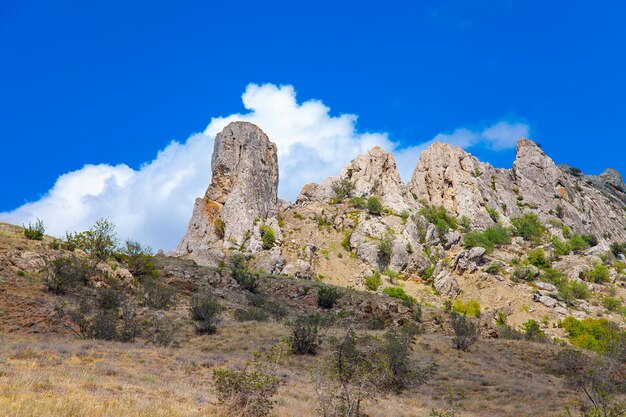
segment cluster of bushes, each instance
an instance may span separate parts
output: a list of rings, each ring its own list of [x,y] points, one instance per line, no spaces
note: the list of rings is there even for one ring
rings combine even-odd
[[[563,256],[568,254],[572,252],[575,253],[580,253],[589,248],[597,245],[597,238],[592,235],[583,235],[573,234],[566,242],[562,241],[556,237],[553,237],[551,242],[556,256]]]
[[[621,255],[626,255],[626,243],[625,243],[614,242],[610,244],[610,249],[612,253],[615,257],[619,257]]]
[[[618,328],[620,327],[605,318],[588,318],[581,320],[569,316],[559,323],[559,327],[563,328],[567,334],[571,343],[575,346],[601,353],[605,353],[609,348],[613,347],[613,343],[617,341],[626,341],[626,333]]]
[[[60,304],[56,306],[56,317],[59,324],[82,339],[90,339],[113,340],[124,342],[133,342],[140,333],[141,329],[140,323],[137,319],[135,305],[113,282],[110,287],[100,288],[95,291],[95,297],[85,291],[82,296],[78,307],[68,308],[66,304]]]
[[[597,283],[604,283],[609,281],[610,275],[609,268],[601,263],[595,263],[592,269],[583,271],[580,274],[580,278],[588,282]]]
[[[419,212],[422,216],[426,218],[430,223],[434,224],[437,229],[440,233],[447,233],[448,231],[457,229],[458,225],[456,220],[454,216],[447,212],[447,210],[442,206],[437,207],[429,205],[424,201],[422,201],[423,208]]]
[[[482,247],[486,249],[487,253],[491,253],[495,248],[510,242],[510,236],[507,229],[499,225],[497,226],[491,227],[482,232],[474,231],[466,233],[464,239],[464,244],[466,248],[478,247]]]
[[[355,186],[353,182],[347,179],[340,179],[342,180],[335,181],[332,185],[332,189],[335,194],[332,200],[334,203],[338,203],[346,199],[351,197],[355,190]]]
[[[373,291],[377,291],[380,286],[382,285],[382,281],[380,272],[378,271],[373,271],[373,274],[368,276],[364,279],[365,286],[368,290]]]
[[[512,231],[515,236],[522,237],[524,240],[536,242],[542,237],[545,232],[545,226],[541,222],[538,216],[533,213],[524,213],[522,216],[514,218],[511,221],[513,227]]]
[[[590,296],[590,292],[586,284],[574,280],[570,280],[560,271],[551,268],[547,268],[542,271],[541,277],[542,281],[550,283],[557,287],[557,292],[556,296],[559,300],[564,302],[569,305],[573,305],[576,300],[583,299],[588,299]]]

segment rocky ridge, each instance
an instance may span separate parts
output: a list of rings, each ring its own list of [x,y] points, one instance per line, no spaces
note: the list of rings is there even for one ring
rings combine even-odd
[[[404,286],[407,292],[425,302],[440,304],[447,298],[475,298],[494,309],[504,309],[521,321],[540,312],[556,318],[572,313],[572,306],[556,300],[555,292],[511,280],[519,262],[525,263],[528,251],[537,246],[553,258],[564,274],[573,280],[579,280],[580,271],[592,269],[613,242],[626,242],[626,197],[623,179],[617,171],[609,170],[598,176],[588,176],[569,166],[557,166],[532,140],[520,139],[512,169],[499,169],[480,161],[462,149],[445,143],[435,143],[421,154],[410,181],[405,185],[400,178],[393,155],[377,147],[354,159],[336,176],[315,184],[306,184],[294,204],[277,200],[278,170],[275,147],[260,129],[248,123],[235,122],[217,136],[212,164],[213,178],[205,197],[197,200],[188,231],[174,254],[204,264],[215,264],[226,255],[238,252],[245,254],[251,268],[274,274],[283,274],[365,289],[366,278],[378,273],[383,276],[380,291],[389,286]],[[482,247],[464,248],[463,232],[484,230],[494,226],[511,227],[513,220],[527,213],[536,214],[548,231],[541,243],[529,243],[515,236],[508,245],[489,253]],[[594,235],[598,243],[576,255],[556,256],[549,237],[566,240],[573,234]],[[378,198],[385,209],[381,214],[373,214],[350,198],[336,199],[336,185],[343,181],[353,185],[348,197]],[[436,224],[426,211],[440,207],[450,216],[451,228]],[[623,289],[622,273],[612,268],[610,284]],[[262,247],[262,237],[269,228],[276,237],[271,247]],[[485,272],[492,263],[500,263],[503,269],[496,274]],[[604,292],[606,287],[590,284],[592,291]],[[592,314],[594,306],[586,306],[581,311]],[[533,309],[526,308],[535,293]],[[216,226],[222,224],[223,233]]]

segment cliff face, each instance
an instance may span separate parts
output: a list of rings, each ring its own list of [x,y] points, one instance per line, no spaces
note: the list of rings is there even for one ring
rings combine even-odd
[[[200,263],[211,263],[222,256],[221,249],[245,247],[252,250],[258,249],[258,245],[254,245],[253,233],[259,224],[258,219],[271,219],[275,217],[277,210],[278,167],[276,145],[270,141],[263,131],[253,124],[245,122],[232,122],[217,134],[211,163],[212,171],[212,180],[203,198],[197,198],[187,232],[174,252],[175,255],[188,257]]]

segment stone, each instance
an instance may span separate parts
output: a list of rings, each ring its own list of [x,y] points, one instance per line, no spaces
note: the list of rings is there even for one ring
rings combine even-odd
[[[219,252],[223,248],[236,248],[246,245],[253,230],[257,219],[267,219],[276,216],[278,205],[277,191],[278,181],[278,167],[276,146],[259,127],[247,122],[232,122],[216,135],[211,164],[212,180],[203,198],[197,198],[187,232],[173,254],[195,260],[199,263],[209,264],[220,258]]]
[[[541,290],[544,290],[550,292],[556,292],[557,290],[556,286],[552,284],[539,281],[537,281],[536,284],[537,288]]]
[[[437,275],[434,280],[433,283],[434,288],[441,294],[449,298],[453,298],[457,296],[461,293],[458,283],[455,277],[448,271],[444,270]]]

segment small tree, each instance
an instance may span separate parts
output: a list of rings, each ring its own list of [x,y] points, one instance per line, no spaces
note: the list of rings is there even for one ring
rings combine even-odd
[[[316,354],[321,343],[320,330],[320,315],[313,315],[311,316],[300,316],[291,324],[292,335],[289,339],[293,353],[299,355],[314,355]]]
[[[372,196],[368,198],[366,205],[367,205],[367,209],[370,214],[375,215],[377,216],[381,214],[383,210],[383,208],[382,204],[378,198],[374,196]]]
[[[27,239],[32,240],[43,240],[45,229],[43,221],[39,219],[36,219],[35,223],[29,223],[28,227],[24,228],[24,234]]]
[[[55,294],[64,294],[71,289],[80,285],[84,285],[88,284],[91,278],[97,273],[96,269],[83,259],[75,256],[71,256],[56,259],[47,263],[46,274],[43,280],[47,290]]]
[[[333,199],[334,202],[340,202],[347,198],[351,197],[355,189],[355,186],[353,182],[347,179],[336,180],[332,185],[332,189],[336,196]]]
[[[248,270],[246,266],[246,260],[244,256],[240,254],[235,254],[230,259],[230,268],[233,279],[243,288],[253,293],[257,291],[258,284],[257,279],[257,274],[254,273]]]
[[[275,245],[275,235],[274,231],[270,226],[264,225],[259,229],[261,230],[262,238],[262,248],[266,250],[272,249]]]
[[[327,309],[331,309],[335,303],[341,296],[339,292],[336,287],[334,287],[323,285],[318,286],[318,306]]]
[[[114,254],[117,248],[119,242],[117,238],[114,224],[106,219],[102,218],[97,220],[93,226],[89,230],[79,233],[68,233],[66,239],[69,245],[83,250],[97,261],[104,261]]]
[[[382,266],[386,266],[390,261],[393,250],[393,237],[388,234],[379,241],[377,246],[378,252],[378,258],[379,262]]]
[[[205,334],[212,334],[216,332],[218,323],[221,321],[221,315],[222,307],[214,296],[207,292],[208,293],[194,295],[191,300],[190,310],[192,319],[196,322],[196,329],[198,333]]]
[[[466,351],[478,340],[480,333],[478,326],[472,322],[463,314],[451,313],[451,322],[455,335],[453,339],[454,348],[461,350]]]

